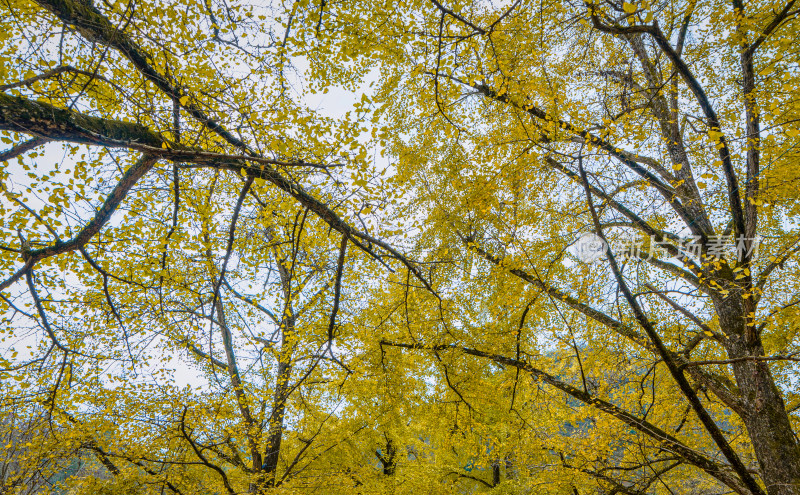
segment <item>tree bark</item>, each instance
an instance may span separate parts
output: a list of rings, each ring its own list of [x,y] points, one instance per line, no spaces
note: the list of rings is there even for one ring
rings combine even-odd
[[[759,463],[761,477],[770,495],[800,495],[800,446],[791,425],[784,401],[766,362],[749,359],[733,362],[732,366],[737,385],[746,404],[745,414],[740,416],[746,427]],[[764,356],[764,350],[760,335],[756,334],[747,339],[745,331],[744,304],[740,297],[733,296],[715,301],[721,327],[728,336],[725,344],[729,359]]]
[[[291,283],[292,274],[285,264],[285,260],[281,258],[276,248],[275,255],[281,280],[281,284],[285,301],[284,315],[281,321],[281,348],[278,354],[278,371],[276,376],[268,434],[264,456],[263,474],[265,487],[274,487],[276,483],[277,467],[279,462],[286,405],[292,390],[289,385],[293,367],[292,360],[294,345],[293,340],[296,316],[291,303],[292,294]]]

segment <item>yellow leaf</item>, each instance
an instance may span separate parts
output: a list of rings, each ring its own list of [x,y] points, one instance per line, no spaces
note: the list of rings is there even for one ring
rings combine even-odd
[[[184,106],[188,103],[189,99],[189,97],[187,94],[179,99],[179,103],[183,106]]]
[[[796,129],[789,129],[791,130],[787,130],[786,133],[787,135],[793,138],[798,136],[799,133],[800,135],[800,130]]]
[[[635,12],[637,10],[636,5],[627,2],[623,2],[623,9],[626,13],[631,14]]]

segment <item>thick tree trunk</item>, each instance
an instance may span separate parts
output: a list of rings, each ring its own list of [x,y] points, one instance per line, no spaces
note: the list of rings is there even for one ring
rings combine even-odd
[[[747,405],[745,413],[742,417],[758,460],[761,476],[770,495],[800,495],[800,446],[791,425],[784,401],[776,385],[767,363],[750,359],[732,363],[735,378],[742,397]],[[728,336],[726,347],[730,359],[744,358],[765,355],[760,336],[756,334],[746,338],[744,312],[744,306],[741,300],[735,297],[730,297],[722,301],[717,301],[717,311],[722,329]]]

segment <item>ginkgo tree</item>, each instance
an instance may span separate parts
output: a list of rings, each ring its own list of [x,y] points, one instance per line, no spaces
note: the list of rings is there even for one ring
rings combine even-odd
[[[526,372],[593,409],[592,422],[611,416],[652,443],[634,448],[641,464],[656,472],[677,458],[739,493],[797,493],[800,476],[794,421],[796,343],[785,334],[793,316],[792,261],[797,239],[790,219],[796,200],[790,163],[796,158],[797,114],[796,5],[699,3],[631,4],[516,3],[497,8],[480,4],[446,5],[435,1],[412,6],[410,12],[363,8],[364,25],[393,26],[361,44],[380,46],[385,38],[405,41],[387,56],[410,73],[406,78],[394,65],[384,71],[382,116],[397,131],[389,142],[398,159],[398,174],[415,200],[407,213],[423,219],[418,248],[441,286],[430,312],[441,325],[423,340],[409,328],[384,344],[407,349],[461,352],[464,360],[482,358]],[[604,454],[575,466],[612,485],[629,470],[628,461],[603,444]],[[583,232],[592,232],[607,248],[602,263],[589,267],[567,261],[568,246]],[[567,345],[560,350],[519,337],[528,325],[568,327]],[[554,356],[563,361],[571,353],[577,365],[569,379],[533,356]],[[610,380],[608,365],[621,359],[630,365],[626,381]],[[616,400],[628,380],[641,383],[641,394],[626,393],[628,401]],[[564,319],[544,325],[524,321],[530,313]],[[636,395],[649,395],[652,407],[634,409]],[[688,421],[697,436],[677,437]],[[464,287],[464,277],[481,279],[478,287]],[[475,314],[479,298],[488,298]]]
[[[798,103],[798,12],[794,1],[774,2],[452,2],[294,2],[270,5],[225,2],[137,3],[73,0],[7,1],[1,8],[0,124],[7,147],[2,154],[2,303],[6,322],[0,363],[4,490],[22,490],[26,484],[76,492],[275,493],[466,493],[799,493],[796,296]],[[363,94],[343,116],[325,116],[310,103],[334,86]],[[198,389],[175,384],[168,360],[190,361],[205,384]]]
[[[677,458],[739,493],[796,493],[800,482],[799,445],[794,431],[796,351],[791,322],[794,304],[792,258],[797,242],[791,219],[796,199],[791,164],[797,155],[797,6],[793,3],[551,3],[492,5],[431,3],[331,8],[331,19],[356,18],[355,25],[370,26],[340,46],[344,57],[376,50],[384,63],[377,112],[388,125],[388,145],[398,158],[398,184],[412,197],[405,217],[421,219],[417,256],[431,265],[433,305],[420,318],[439,322],[422,335],[400,320],[398,337],[382,344],[412,350],[462,353],[464,360],[482,358],[529,373],[598,412],[591,418],[613,417],[653,443],[636,454],[655,472]],[[609,380],[609,361],[637,356],[627,379],[645,383],[652,378],[649,396],[662,416],[649,422],[655,406],[640,412],[629,403],[606,399],[625,390],[618,380]],[[568,330],[567,347],[558,353],[542,342],[521,341],[527,313],[556,315]],[[609,247],[601,263],[588,269],[568,260],[569,245],[583,232],[593,232],[597,241]],[[599,457],[575,468],[596,472],[598,480],[611,484],[629,468],[605,443]],[[577,362],[571,380],[533,359],[534,355],[565,357],[564,350]],[[687,441],[676,437],[689,421],[698,436]],[[458,399],[467,402],[445,367],[445,378]],[[464,286],[463,276],[481,279],[477,287]],[[307,36],[310,51],[318,37]],[[585,317],[580,327],[569,318]]]
[[[337,316],[346,271],[351,274],[355,262],[345,258],[348,243],[372,256],[401,257],[398,251],[350,225],[347,207],[361,199],[345,186],[368,177],[356,138],[360,127],[355,118],[333,122],[293,103],[284,44],[267,9],[229,5],[109,6],[102,11],[84,2],[36,5],[20,2],[4,5],[4,71],[2,125],[8,142],[29,136],[4,153],[3,228],[18,245],[4,245],[4,315],[3,404],[6,447],[4,489],[23,489],[33,479],[58,489],[122,491],[155,487],[176,493],[261,491],[286,483],[348,435],[350,424],[333,428],[342,388],[351,372],[332,343],[341,330]],[[193,364],[208,386],[200,391],[172,384],[169,361],[177,355]],[[174,32],[147,22],[163,14],[173,19]],[[74,462],[86,463],[72,481],[62,481]],[[152,33],[141,38],[124,32],[139,25]],[[215,67],[248,70],[221,78]],[[43,135],[29,127],[36,120],[49,129]],[[200,75],[194,88],[183,73]],[[227,103],[210,111],[207,103],[219,100]]]

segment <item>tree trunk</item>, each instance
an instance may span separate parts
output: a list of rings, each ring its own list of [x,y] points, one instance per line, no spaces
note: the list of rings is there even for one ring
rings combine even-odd
[[[744,360],[732,363],[735,379],[743,400],[747,403],[746,412],[742,417],[752,443],[759,465],[761,476],[770,495],[800,495],[800,446],[792,428],[785,404],[772,376],[767,363],[763,361]],[[716,302],[721,329],[728,335],[725,345],[730,359],[765,355],[760,335],[755,332],[748,339],[745,325],[744,310],[745,306],[740,298],[732,296],[724,300]]]
[[[268,424],[268,433],[262,469],[263,482],[266,487],[274,487],[276,483],[277,467],[279,461],[286,406],[291,390],[289,384],[293,368],[292,364],[294,344],[293,339],[295,331],[296,315],[291,304],[292,296],[292,290],[291,286],[292,274],[291,270],[286,266],[286,262],[275,248],[274,252],[281,280],[281,285],[284,296],[284,313],[280,324],[281,332],[281,347],[278,353],[278,370],[272,404],[272,411]]]
[[[275,479],[280,453],[285,411],[289,393],[289,381],[292,370],[290,349],[282,349],[280,353],[281,357],[278,364],[278,369],[273,400],[272,414],[269,423],[269,430],[264,459],[263,472],[266,486],[271,487],[275,485]],[[290,346],[291,342],[287,344],[285,336],[283,346]],[[289,327],[289,321],[285,325]],[[291,326],[293,330],[293,320]]]
[[[393,442],[387,436],[386,449],[386,453],[384,456],[380,451],[376,451],[376,453],[383,466],[383,474],[387,476],[393,476],[395,473],[397,461],[396,456],[397,452]]]

